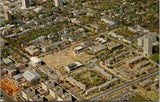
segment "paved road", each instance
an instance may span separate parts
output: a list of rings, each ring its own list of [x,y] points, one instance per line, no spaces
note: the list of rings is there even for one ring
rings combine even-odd
[[[138,83],[143,79],[145,79],[159,74],[159,71],[155,71],[157,72],[154,72],[150,74],[146,75],[134,80],[128,82],[123,84],[122,86],[115,88],[107,92],[105,92],[100,95],[96,95],[96,96],[89,99],[91,101],[97,101],[104,98],[105,97],[112,94],[116,93],[118,91],[125,89],[125,88],[137,83]]]

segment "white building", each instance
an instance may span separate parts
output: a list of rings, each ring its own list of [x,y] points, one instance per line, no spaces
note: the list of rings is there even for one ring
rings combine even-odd
[[[63,0],[53,0],[55,1],[55,5],[56,7],[60,7],[63,6]]]
[[[25,71],[22,75],[27,81],[31,83],[36,81],[40,79],[41,77],[38,73],[32,70],[29,70]]]
[[[137,44],[138,46],[143,47],[143,44],[144,40],[141,36],[141,38],[138,38],[138,43]]]
[[[144,52],[143,53],[148,56],[151,56],[152,54],[152,49],[153,39],[150,37],[145,37],[144,40],[144,45],[143,50]]]
[[[62,94],[64,95],[58,96],[57,100],[60,101],[72,101],[72,97],[69,93],[65,92],[67,93]]]
[[[61,87],[57,86],[55,87],[54,87],[50,89],[49,90],[50,95],[55,98],[57,98],[57,97],[62,95],[63,93],[63,89]]]
[[[42,61],[36,57],[31,57],[30,59],[31,63],[34,67],[38,67],[38,66],[42,65]]]
[[[31,6],[30,1],[31,0],[22,0],[22,7],[25,9]]]

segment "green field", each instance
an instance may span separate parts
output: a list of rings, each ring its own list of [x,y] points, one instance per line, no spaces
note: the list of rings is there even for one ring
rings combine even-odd
[[[147,101],[145,98],[139,95],[137,95],[137,96],[129,100],[130,101]]]
[[[104,83],[106,80],[106,79],[101,76],[100,73],[97,72],[93,70],[91,70],[87,69],[83,71],[72,75],[74,79],[80,82],[81,82],[87,86],[87,88],[90,88],[94,86],[97,86]]]
[[[159,54],[155,54],[150,58],[157,63],[159,63]]]

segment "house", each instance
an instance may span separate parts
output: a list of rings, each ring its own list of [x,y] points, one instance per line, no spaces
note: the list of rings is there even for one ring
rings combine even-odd
[[[101,26],[97,24],[92,24],[90,25],[93,29],[94,28],[98,30],[102,27]]]
[[[97,88],[99,87],[95,86],[94,87],[87,89],[85,92],[86,95],[90,95],[90,94],[95,92],[99,89]]]
[[[60,96],[58,96],[57,100],[60,101],[72,101],[72,96],[68,93],[66,92]]]
[[[13,64],[13,61],[9,58],[4,58],[2,59],[4,63],[4,64],[9,65]]]
[[[1,46],[4,46],[5,44],[5,40],[1,38],[0,43]]]
[[[120,48],[122,45],[113,41],[109,42],[107,44],[108,49],[112,51]]]
[[[102,43],[102,44],[106,43],[106,40],[102,38],[97,38],[94,40],[96,40]]]
[[[83,66],[80,62],[74,62],[64,67],[66,70],[70,72]]]
[[[81,16],[82,15],[86,15],[86,12],[83,10],[75,10],[77,11],[73,11],[72,14],[77,17]]]
[[[85,49],[81,46],[77,46],[79,47],[75,47],[74,50],[76,54],[78,54],[84,51],[82,50]]]
[[[38,81],[40,78],[41,80],[41,77],[38,73],[34,71],[29,69],[30,70],[25,71],[22,75],[28,82],[32,83]]]
[[[37,46],[33,45],[30,45],[30,46],[23,48],[31,55],[37,55],[41,52],[40,51]]]
[[[36,57],[32,57],[30,58],[31,64],[35,67],[37,67],[42,65],[42,61],[38,58]]]
[[[84,28],[81,28],[77,29],[78,34],[79,33],[81,33],[85,32],[85,29]]]

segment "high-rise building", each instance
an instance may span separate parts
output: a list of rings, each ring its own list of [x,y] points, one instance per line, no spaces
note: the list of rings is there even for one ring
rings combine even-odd
[[[143,47],[144,43],[143,45],[144,40],[143,37],[139,37],[141,38],[138,38],[138,41],[137,45],[141,47]]]
[[[153,45],[152,47],[153,42],[153,38],[150,36],[148,36],[144,38],[144,45],[143,49],[144,51],[142,52],[148,56],[151,56],[152,54],[152,49]]]
[[[25,9],[31,6],[30,1],[31,0],[22,0],[22,7]]]
[[[55,1],[55,5],[56,7],[60,7],[63,6],[63,0],[53,0]]]

